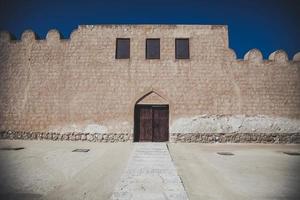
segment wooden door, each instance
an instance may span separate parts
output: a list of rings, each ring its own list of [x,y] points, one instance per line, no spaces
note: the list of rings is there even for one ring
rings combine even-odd
[[[168,106],[145,105],[137,105],[135,109],[135,134],[134,141],[147,142],[161,142],[168,141],[169,129],[168,125],[169,123],[169,111]]]
[[[168,108],[167,106],[154,106],[152,107],[153,117],[153,141],[156,142],[161,142],[168,141],[168,137],[169,133],[168,126],[169,121],[168,116],[169,115]]]
[[[153,131],[152,126],[153,122],[152,115],[152,110],[150,106],[142,106],[144,107],[140,107],[140,111],[139,113],[140,119],[140,123],[139,128],[140,132],[139,141],[144,142],[151,142],[152,140]]]

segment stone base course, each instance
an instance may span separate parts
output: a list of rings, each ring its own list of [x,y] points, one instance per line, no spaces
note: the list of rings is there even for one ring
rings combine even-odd
[[[285,144],[293,143],[300,144],[300,133],[170,133],[170,142],[199,143],[263,143],[278,144],[287,143]],[[2,131],[0,134],[0,139],[6,139],[35,140],[42,140],[65,141],[79,141],[102,142],[126,142],[133,141],[133,133],[113,133],[109,134],[83,133],[68,133],[42,132],[33,132],[11,131]]]
[[[126,133],[122,133],[114,134],[116,133],[107,134],[75,133],[66,133],[60,134],[62,133],[46,132],[32,132],[12,131],[4,131],[0,132],[0,139],[11,139],[32,140],[43,140],[64,141],[80,141],[101,142],[126,142],[132,139],[130,137],[131,134]]]
[[[192,142],[203,143],[268,143],[272,144],[281,143],[300,143],[300,133],[225,133],[189,133],[174,133],[170,135],[170,141],[173,142],[184,142],[188,143]]]

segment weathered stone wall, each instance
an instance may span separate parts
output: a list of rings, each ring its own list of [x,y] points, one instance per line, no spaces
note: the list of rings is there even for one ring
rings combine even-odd
[[[207,132],[203,133],[170,133],[170,142],[178,142],[193,143],[197,142],[202,143],[257,143],[280,144],[300,143],[300,133],[237,133],[218,133]],[[101,134],[95,133],[67,132],[69,133],[51,132],[37,132],[15,131],[2,131],[0,134],[0,139],[19,140],[41,140],[64,141],[78,141],[101,142],[108,142],[112,143],[123,142],[128,142],[133,140],[132,134],[124,133],[111,133],[107,134],[105,133]]]
[[[45,40],[36,40],[33,31],[25,31],[20,41],[12,41],[7,32],[0,32],[0,131],[32,132],[79,133],[126,134],[132,139],[134,105],[142,97],[152,91],[162,97],[170,105],[170,135],[188,134],[188,136],[202,134],[204,130],[210,130],[214,133],[266,134],[276,129],[278,134],[288,134],[299,133],[300,121],[300,53],[295,55],[293,61],[288,60],[286,53],[282,51],[277,51],[271,54],[268,60],[263,60],[260,51],[255,49],[248,52],[243,60],[237,60],[234,51],[228,47],[228,35],[226,26],[192,25],[103,25],[99,26],[80,26],[73,32],[68,40],[60,39],[59,33],[54,30],[49,31]],[[145,38],[160,38],[161,55],[159,60],[145,60]],[[206,122],[217,117],[243,120],[266,121],[253,131],[253,124],[239,129],[228,129],[232,121],[220,120],[218,125]],[[175,60],[175,38],[190,38],[190,60]],[[127,38],[131,39],[130,59],[115,59],[116,38]],[[218,131],[214,131],[215,126],[219,127]]]

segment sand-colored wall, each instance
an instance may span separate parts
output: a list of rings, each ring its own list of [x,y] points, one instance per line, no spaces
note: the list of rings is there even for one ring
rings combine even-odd
[[[228,47],[228,31],[226,26],[195,25],[100,25],[94,26],[78,26],[67,40],[60,39],[59,33],[54,30],[49,31],[45,40],[36,40],[34,32],[28,31],[24,32],[20,41],[11,41],[7,32],[0,32],[0,127],[2,131],[8,130],[23,131],[89,132],[104,133],[133,133],[133,121],[134,105],[142,97],[152,91],[170,104],[170,133],[177,133],[181,132],[199,133],[208,123],[204,123],[208,116],[210,121],[222,117],[233,119],[238,118],[264,119],[277,121],[281,119],[289,121],[277,132],[300,132],[300,69],[299,54],[295,55],[294,60],[288,60],[284,51],[277,51],[270,55],[269,60],[263,60],[260,51],[255,49],[248,52],[243,60],[237,60],[234,51]],[[159,60],[145,60],[145,42],[146,38],[160,38],[161,55]],[[175,60],[175,38],[190,38],[190,60]],[[115,60],[116,38],[130,38],[131,44],[131,55],[130,59]],[[230,120],[220,120],[221,125],[228,126]],[[246,132],[251,132],[252,128],[250,125]],[[229,132],[224,127],[220,132]],[[195,123],[202,124],[200,129]],[[288,123],[297,124],[292,126]]]

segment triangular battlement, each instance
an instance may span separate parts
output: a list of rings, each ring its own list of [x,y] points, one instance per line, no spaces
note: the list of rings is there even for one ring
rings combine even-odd
[[[158,94],[156,92],[152,91],[153,92],[150,92],[142,97],[142,98],[138,100],[136,104],[143,105],[143,104],[147,104],[164,105],[168,105],[168,104],[167,100],[166,100]]]

